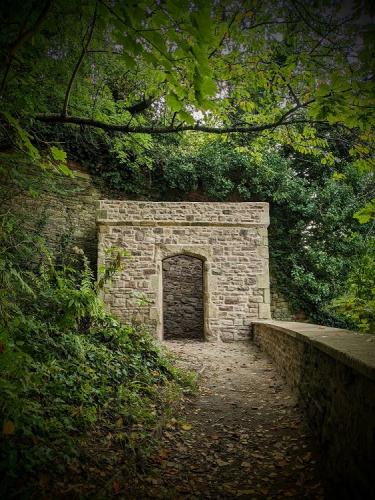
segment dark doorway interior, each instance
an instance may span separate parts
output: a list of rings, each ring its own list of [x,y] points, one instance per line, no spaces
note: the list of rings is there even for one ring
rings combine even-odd
[[[186,255],[177,255],[163,260],[163,313],[164,335],[164,339],[196,339],[203,340],[204,336],[204,316],[203,293],[203,261],[197,258]]]

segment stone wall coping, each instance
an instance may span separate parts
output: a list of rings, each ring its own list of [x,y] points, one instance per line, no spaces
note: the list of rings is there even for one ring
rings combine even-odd
[[[218,226],[245,227],[257,226],[266,228],[269,224],[269,204],[265,202],[165,202],[114,200],[103,200],[98,201],[97,221],[99,225],[157,225]]]
[[[187,226],[204,227],[227,227],[240,228],[263,227],[267,227],[266,223],[249,222],[249,223],[214,222],[196,221],[167,221],[155,220],[151,221],[139,220],[124,221],[120,220],[104,219],[97,219],[97,226],[123,226],[146,227],[183,227]]]
[[[253,325],[262,325],[271,327],[275,332],[282,332],[303,342],[308,343],[340,362],[359,372],[369,378],[375,380],[375,335],[358,333],[344,329],[299,322],[277,321],[272,320],[266,321],[252,321]]]
[[[266,202],[234,202],[224,201],[222,202],[204,201],[195,202],[191,201],[157,201],[127,200],[105,199],[101,199],[97,201],[100,204],[127,205],[149,205],[170,206],[175,205],[176,207],[185,206],[201,205],[218,206],[224,206],[226,205],[234,207],[237,206],[243,206],[268,207],[270,203]]]

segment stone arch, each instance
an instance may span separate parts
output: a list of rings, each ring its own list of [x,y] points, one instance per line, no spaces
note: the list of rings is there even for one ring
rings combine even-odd
[[[167,257],[162,260],[163,312],[163,339],[187,339],[204,340],[204,313],[205,309],[204,300],[204,259],[200,256],[194,256],[187,253],[180,253]]]
[[[190,258],[198,259],[202,262],[203,294],[203,335],[202,340],[215,340],[210,327],[210,316],[212,311],[210,307],[211,287],[212,278],[211,273],[212,249],[209,245],[190,245],[168,244],[156,245],[155,252],[155,259],[157,263],[157,278],[155,282],[156,306],[155,310],[156,326],[156,335],[162,341],[164,336],[163,285],[163,262],[168,259],[182,255]]]

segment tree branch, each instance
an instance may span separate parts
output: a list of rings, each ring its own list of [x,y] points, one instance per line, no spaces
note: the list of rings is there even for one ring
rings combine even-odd
[[[87,52],[89,45],[91,41],[96,21],[97,13],[97,8],[98,6],[96,1],[95,9],[92,22],[91,23],[87,37],[86,43],[84,43],[80,56],[76,64],[70,79],[68,85],[65,96],[62,110],[61,115],[67,117],[67,111],[71,92],[74,81],[83,61],[84,57]]]
[[[271,130],[278,127],[298,123],[311,123],[311,120],[296,120],[286,119],[297,111],[310,105],[316,99],[312,99],[292,108],[281,116],[278,120],[267,124],[257,125],[236,126],[222,127],[213,127],[196,124],[195,125],[161,126],[156,127],[150,126],[134,126],[108,123],[101,121],[85,117],[73,116],[65,116],[58,114],[38,114],[35,119],[45,123],[61,123],[82,125],[97,128],[110,132],[135,133],[160,134],[173,133],[185,131],[193,131],[217,134],[234,133],[255,133],[267,130]]]
[[[109,49],[100,49],[96,50],[87,50],[86,53],[94,54],[95,53],[102,53],[118,55],[123,55],[122,52],[118,51],[116,51]]]
[[[208,58],[210,58],[214,55],[216,54],[216,53],[222,45],[224,41],[228,34],[229,33],[224,33],[224,34],[216,48],[211,51],[208,56]],[[235,20],[238,14],[236,11],[231,20],[228,24],[228,32],[229,32],[231,27]]]
[[[295,92],[294,91],[292,87],[280,70],[278,73],[279,75],[286,85],[288,89],[290,94],[295,102],[297,106],[301,106],[301,103],[299,98]]]

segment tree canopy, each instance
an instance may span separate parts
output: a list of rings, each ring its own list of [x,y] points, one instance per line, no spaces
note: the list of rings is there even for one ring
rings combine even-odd
[[[358,142],[368,142],[374,113],[373,88],[373,53],[370,3],[357,2],[349,6],[335,0],[306,3],[299,0],[259,2],[255,0],[238,2],[197,0],[124,2],[47,0],[43,2],[3,2],[1,39],[3,66],[0,86],[4,110],[12,110],[16,102],[22,116],[47,123],[68,123],[127,133],[166,133],[191,130],[215,133],[243,132],[256,133],[278,130],[278,140],[305,141],[308,148],[316,147],[316,124],[357,129]],[[290,126],[304,125],[298,136],[290,138]],[[358,144],[353,153],[363,156],[369,152]]]

